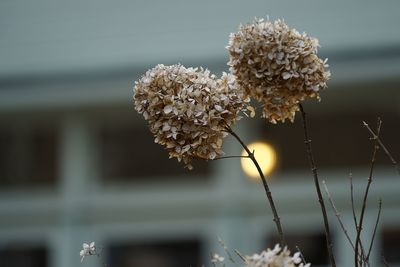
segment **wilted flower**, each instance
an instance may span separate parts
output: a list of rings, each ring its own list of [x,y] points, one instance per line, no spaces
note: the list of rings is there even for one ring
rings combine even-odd
[[[289,28],[284,21],[278,20],[273,22],[260,19],[251,24],[240,26],[237,33],[231,33],[228,47],[230,58],[228,64],[232,73],[236,76],[237,81],[247,94],[263,104],[263,116],[273,123],[287,119],[293,122],[295,113],[298,109],[298,103],[308,97],[315,97],[319,99],[319,90],[326,87],[326,83],[330,76],[330,72],[326,70],[327,66],[327,59],[323,60],[317,57],[318,40],[305,34],[301,34],[294,29]]]
[[[157,143],[165,146],[171,158],[174,157],[183,162],[190,170],[192,167],[191,162],[194,157],[206,159],[213,159],[223,154],[222,149],[222,139],[226,136],[225,129],[239,119],[238,113],[242,110],[245,102],[244,95],[238,88],[234,76],[223,73],[222,79],[218,79],[207,70],[194,68],[186,68],[182,65],[165,66],[161,64],[149,70],[135,83],[134,92],[134,102],[136,110],[148,121],[150,130],[153,134]]]
[[[219,263],[223,262],[225,258],[221,256],[220,255],[215,253],[215,254],[212,255],[211,262],[214,263]]]
[[[81,261],[82,262],[85,256],[95,255],[97,254],[96,251],[95,242],[91,242],[90,244],[86,243],[83,243],[82,247],[84,248],[80,251]]]
[[[245,256],[245,267],[307,267],[311,266],[310,263],[304,264],[301,259],[299,252],[290,257],[290,251],[286,247],[282,250],[278,244],[273,249],[261,252],[261,254],[255,254],[252,256]]]

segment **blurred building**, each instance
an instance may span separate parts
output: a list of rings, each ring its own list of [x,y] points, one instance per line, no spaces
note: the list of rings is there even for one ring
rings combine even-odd
[[[321,55],[329,58],[332,76],[329,89],[322,93],[322,102],[310,101],[304,104],[310,120],[310,132],[320,179],[326,181],[342,219],[353,239],[355,232],[350,199],[350,172],[353,178],[355,206],[358,215],[369,172],[373,146],[368,132],[361,124],[366,121],[374,128],[378,115],[383,119],[381,137],[396,159],[400,161],[400,36],[398,26],[400,22],[398,1],[263,1],[55,1],[41,0],[37,1],[1,1],[0,9],[0,267],[61,267],[80,266],[79,251],[83,242],[95,241],[102,251],[102,257],[85,259],[81,266],[102,266],[102,259],[111,267],[144,266],[210,266],[210,252],[225,253],[217,238],[222,239],[232,252],[236,248],[243,254],[251,255],[273,245],[276,240],[275,225],[261,183],[245,177],[237,158],[210,162],[196,162],[194,171],[188,171],[174,160],[169,160],[163,148],[155,144],[144,120],[134,111],[131,101],[134,81],[149,68],[158,63],[171,64],[179,62],[189,66],[203,66],[217,73],[226,71],[228,35],[240,25],[257,17],[284,18],[290,25],[319,38],[322,45]],[[328,266],[322,219],[304,147],[301,121],[298,114],[294,124],[272,125],[258,119],[241,121],[235,128],[245,141],[263,140],[274,146],[278,155],[277,167],[270,177],[270,184],[288,241],[292,248],[297,245],[313,266]],[[380,266],[382,250],[390,266],[400,266],[400,199],[399,195],[400,177],[386,155],[380,149],[370,192],[362,235],[365,249],[369,247],[378,211],[378,199],[382,198],[383,208],[371,255],[371,266]],[[338,266],[352,266],[353,253],[327,201]],[[227,155],[239,155],[242,149],[230,136],[223,147]]]

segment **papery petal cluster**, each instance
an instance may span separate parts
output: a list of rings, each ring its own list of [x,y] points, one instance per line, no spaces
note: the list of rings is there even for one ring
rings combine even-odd
[[[236,78],[239,84],[245,91],[249,95],[263,104],[263,116],[274,124],[278,121],[294,120],[295,112],[299,109],[298,103],[308,97],[315,97],[319,99],[320,88],[326,88],[326,83],[330,76],[326,59],[321,59],[317,56],[318,40],[290,28],[283,20],[265,21],[261,19],[247,25],[241,25],[237,33],[232,33],[227,48],[231,57],[228,63],[231,72]]]
[[[224,262],[225,258],[221,256],[220,255],[215,253],[215,254],[212,255],[211,262],[215,264],[216,263],[220,263]]]
[[[135,83],[134,92],[134,104],[137,111],[148,121],[150,130],[154,135],[156,143],[164,145],[170,156],[184,162],[188,169],[192,168],[192,158],[213,159],[223,154],[222,148],[222,140],[226,135],[225,129],[240,119],[239,112],[243,109],[244,103],[249,100],[244,99],[244,93],[239,89],[233,76],[226,73],[219,79],[207,70],[200,68],[187,68],[179,64],[167,66],[161,64],[149,70]]]
[[[245,267],[307,267],[311,266],[310,263],[305,264],[303,263],[299,252],[296,253],[291,257],[290,252],[286,247],[282,249],[277,243],[273,250],[269,249],[258,254],[254,254],[253,256],[245,256]]]
[[[96,249],[95,242],[91,242],[90,244],[86,243],[83,243],[82,248],[81,252],[80,250],[81,262],[82,262],[86,256],[97,255]]]

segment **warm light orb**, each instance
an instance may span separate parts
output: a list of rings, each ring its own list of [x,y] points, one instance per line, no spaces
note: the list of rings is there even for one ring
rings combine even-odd
[[[270,145],[264,142],[254,142],[250,144],[249,143],[248,147],[250,151],[254,152],[255,157],[259,164],[265,176],[270,174],[274,168],[276,164],[277,157],[274,148]],[[259,178],[259,174],[256,168],[251,159],[247,158],[241,158],[241,165],[243,170],[245,174],[251,178],[255,179]],[[247,156],[247,153],[244,149],[242,152],[242,156]]]

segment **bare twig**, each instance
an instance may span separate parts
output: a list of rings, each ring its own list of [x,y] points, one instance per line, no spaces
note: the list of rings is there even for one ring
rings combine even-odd
[[[390,160],[396,169],[399,175],[400,175],[400,166],[383,143],[377,134],[375,134],[375,133],[365,121],[363,121],[363,125],[371,134],[373,138],[374,139],[378,142],[379,146],[383,149],[384,153],[388,156]]]
[[[242,255],[241,254],[238,250],[235,249],[234,252],[244,261],[242,262],[246,262],[246,258]]]
[[[378,145],[377,138],[378,137],[380,133],[381,125],[382,121],[378,117],[377,130],[377,137],[375,138],[374,147],[371,162],[369,175],[367,184],[363,199],[362,206],[359,223],[358,224],[356,230],[357,231],[355,243],[355,267],[360,266],[359,262],[358,251],[360,242],[360,238],[361,234],[363,221],[364,217],[369,190],[371,183],[372,183],[373,173],[377,151],[379,147]]]
[[[353,182],[352,173],[349,174],[350,188],[351,205],[353,218],[354,223],[354,227],[357,228],[358,222],[357,223],[357,218],[356,214],[355,209],[354,195]]]
[[[298,105],[300,109],[303,121],[303,127],[305,139],[306,150],[311,169],[314,177],[314,182],[318,196],[318,200],[320,204],[324,222],[325,231],[327,247],[328,253],[332,267],[335,267],[336,265],[333,253],[333,245],[331,237],[329,228],[329,224],[326,210],[319,183],[318,175],[316,166],[314,161],[311,144],[311,141],[308,134],[306,114],[301,104]]]
[[[222,239],[218,237],[218,241],[223,248],[230,261],[236,265],[239,266],[233,258],[231,253],[230,253],[228,248],[225,244]]]
[[[383,263],[386,267],[390,267],[382,251],[381,256],[381,258]]]
[[[233,158],[251,158],[248,156],[222,156],[220,157],[212,159],[215,160],[228,159]]]
[[[375,237],[379,222],[380,218],[381,211],[382,207],[382,199],[379,199],[379,204],[377,217],[373,232],[373,233],[370,245],[366,258],[369,259],[372,249]]]
[[[357,218],[355,210],[354,192],[353,185],[353,180],[352,173],[349,174],[350,187],[351,205],[353,218],[354,224],[355,229],[357,229],[358,221],[357,223]],[[364,260],[365,258],[365,251],[361,239],[360,241],[361,255]],[[369,263],[368,264],[369,266]]]
[[[276,225],[277,229],[280,239],[280,245],[283,247],[285,244],[284,236],[283,231],[276,207],[273,200],[271,191],[270,190],[266,179],[262,171],[260,166],[255,157],[254,152],[254,150],[252,153],[246,145],[234,131],[228,126],[227,125],[226,130],[229,133],[240,143],[247,153],[249,158],[251,159],[257,169],[263,184],[274,218],[274,221]]]
[[[300,257],[304,264],[307,264],[304,256],[299,247],[296,245],[295,248],[296,246],[296,250],[300,253]]]
[[[342,220],[341,219],[341,215],[335,205],[332,197],[329,191],[325,181],[322,181],[326,193],[329,201],[336,217],[345,235],[353,250],[354,252],[355,250],[355,249],[354,245]],[[362,257],[368,266],[370,265],[366,257],[365,256],[364,249],[361,243],[361,253],[360,257]],[[354,211],[353,216],[355,219],[355,213]],[[353,206],[354,208],[354,205],[352,205]],[[353,200],[352,203],[353,204]]]
[[[331,196],[325,181],[323,180],[322,182],[324,186],[324,188],[331,206],[338,221],[344,233],[352,248],[355,249],[354,245],[348,233],[348,232],[341,219],[341,216],[335,205],[333,200]]]

